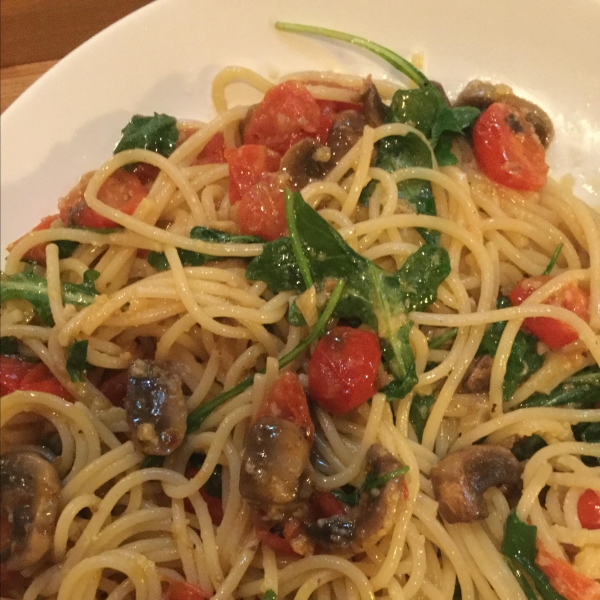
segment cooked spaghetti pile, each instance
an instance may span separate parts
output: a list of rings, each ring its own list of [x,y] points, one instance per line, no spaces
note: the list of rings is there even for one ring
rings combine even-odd
[[[389,52],[384,56],[411,80],[409,88],[368,77],[317,72],[293,73],[276,84],[245,68],[227,67],[215,78],[212,93],[217,116],[211,122],[179,121],[167,115],[135,116],[126,127],[112,157],[59,200],[58,211],[12,245],[1,280],[2,597],[13,598],[140,600],[220,598],[374,598],[593,600],[600,593],[600,216],[571,193],[571,181],[548,179],[544,152],[552,137],[552,123],[539,107],[514,95],[507,86],[471,82],[453,103],[412,64]],[[227,86],[241,81],[265,95],[256,106],[228,106]]]

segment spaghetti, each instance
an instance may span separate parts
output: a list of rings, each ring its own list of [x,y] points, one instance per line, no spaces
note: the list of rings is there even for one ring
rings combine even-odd
[[[458,112],[413,66],[407,71],[446,117],[471,119],[436,134],[394,109],[399,89],[409,103],[412,90],[355,76],[311,72],[294,74],[275,84],[244,68],[227,68],[215,78],[212,93],[218,116],[209,123],[170,120],[161,114],[141,122],[141,132],[161,142],[173,135],[168,151],[153,142],[124,147],[60,201],[61,213],[13,244],[2,277],[2,402],[2,597],[32,599],[318,598],[453,599],[600,598],[600,434],[600,216],[573,195],[569,178],[531,190],[515,189],[486,177],[469,139],[457,133],[474,122],[480,112],[468,105]],[[256,107],[229,107],[226,87],[240,79],[266,95]],[[40,463],[56,472],[59,491],[49,498],[40,477]],[[44,527],[20,507],[27,492],[30,504],[55,517]],[[531,561],[524,566],[510,548],[524,549],[533,530]],[[565,292],[587,299],[587,314],[565,302]],[[546,336],[555,326],[572,335],[563,345]],[[541,578],[553,589],[554,596],[532,591]],[[466,504],[468,494],[477,496],[479,513]],[[158,415],[148,416],[150,394]]]

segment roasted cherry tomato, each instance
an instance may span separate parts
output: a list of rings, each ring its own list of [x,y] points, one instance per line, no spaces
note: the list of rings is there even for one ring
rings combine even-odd
[[[336,498],[331,492],[323,490],[316,490],[311,495],[309,499],[309,503],[311,515],[311,520],[315,521],[322,518],[329,518],[335,516],[340,516],[346,514],[346,511],[343,503]]]
[[[248,123],[244,129],[243,139],[245,144],[262,144],[279,153],[283,154],[294,144],[304,138],[309,137],[317,138],[318,134],[322,132],[322,112],[317,102],[312,96],[304,85],[296,81],[287,81],[268,90],[263,99],[254,109]]]
[[[123,169],[118,169],[107,179],[98,191],[98,200],[131,216],[147,193],[146,189],[139,178]],[[98,214],[87,205],[84,198],[84,193],[90,178],[89,174],[83,177],[76,187],[64,198],[59,203],[60,217],[63,222],[70,225],[93,228],[110,228],[118,226],[115,222]]]
[[[16,357],[0,356],[0,397],[18,390],[47,392],[71,401],[72,397],[69,393],[52,374],[48,368],[44,363],[30,363]]]
[[[590,578],[577,573],[567,561],[555,557],[545,550],[538,539],[537,544],[538,552],[535,561],[537,565],[548,578],[553,589],[567,600],[596,600],[600,598],[600,583]]]
[[[280,161],[279,155],[263,145],[246,144],[237,148],[224,150],[224,155],[229,167],[229,189],[230,203],[233,205],[240,201],[245,193],[254,185],[259,182],[266,173],[277,171]]]
[[[478,164],[484,174],[494,181],[510,188],[520,190],[538,190],[545,186],[548,167],[545,161],[545,151],[532,126],[518,108],[504,103],[494,103],[480,115],[473,129],[473,149]]]
[[[524,320],[522,325],[552,349],[557,349],[578,340],[578,333],[571,326],[558,320],[546,317],[532,317]],[[590,300],[589,293],[575,284],[568,284],[558,294],[547,299],[545,303],[567,309],[574,313],[585,321],[589,321],[589,306]],[[525,279],[518,283],[510,294],[511,303],[516,306],[520,304],[534,292],[552,278],[548,276],[539,276]]]
[[[128,374],[127,370],[124,370],[115,372],[104,379],[100,384],[98,388],[100,392],[104,394],[107,398],[114,406],[123,407],[125,397],[127,392],[128,378]]]
[[[314,434],[314,425],[311,418],[305,393],[299,380],[296,374],[289,372],[285,372],[275,381],[271,389],[262,403],[256,416],[257,419],[266,416],[277,416],[292,422],[305,431],[312,441]]]
[[[600,494],[592,489],[586,489],[579,498],[577,506],[579,520],[583,528],[590,529],[600,529]]]
[[[375,384],[381,359],[381,352],[377,335],[372,332],[341,326],[331,330],[320,340],[310,361],[308,371],[310,397],[324,408],[337,415],[344,414],[365,402],[377,391]]]
[[[167,588],[163,595],[162,600],[206,600],[212,596],[212,594],[193,584],[169,579]]]
[[[45,266],[46,254],[46,249],[47,243],[42,244],[39,244],[31,248],[24,254],[23,258]],[[61,216],[58,214],[45,217],[41,220],[39,224],[34,227],[31,231],[38,231],[50,229],[51,225]],[[17,242],[13,242],[8,247],[9,252]]]
[[[237,222],[241,232],[247,235],[255,235],[269,241],[288,235],[285,211],[285,198],[282,184],[278,176],[274,174],[267,174],[244,193],[238,206]]]
[[[193,163],[195,165],[214,164],[227,162],[225,156],[225,143],[223,134],[219,132],[210,139],[196,158]]]

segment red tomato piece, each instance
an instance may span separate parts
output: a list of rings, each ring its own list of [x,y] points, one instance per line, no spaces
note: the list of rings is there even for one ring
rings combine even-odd
[[[324,408],[337,415],[342,415],[359,406],[373,396],[376,391],[376,379],[381,360],[381,352],[378,338],[375,333],[343,326],[333,328],[321,338],[309,363],[308,372],[310,397]]]
[[[255,235],[269,241],[288,235],[285,211],[285,198],[281,182],[278,176],[274,174],[267,174],[244,193],[238,206],[237,222],[241,232],[247,235]]]
[[[478,164],[485,175],[497,183],[518,190],[538,190],[545,186],[548,167],[545,161],[545,151],[532,126],[518,108],[502,103],[494,103],[480,115],[473,129],[473,150]]]
[[[552,349],[558,349],[578,339],[578,333],[569,325],[561,321],[546,317],[532,317],[524,320],[522,325]],[[589,293],[575,284],[570,284],[561,289],[559,293],[547,299],[545,304],[562,307],[574,313],[585,321],[589,321],[589,308],[590,298]],[[511,303],[516,306],[520,305],[535,291],[552,278],[548,276],[539,276],[524,279],[514,288],[510,294]]]
[[[336,498],[332,493],[324,490],[316,490],[311,495],[309,500],[311,512],[311,520],[315,521],[322,518],[329,518],[333,516],[340,516],[346,514],[346,511],[343,503]]]
[[[110,206],[117,209],[126,214],[131,215],[148,192],[140,180],[133,174],[119,168],[104,182],[98,193],[98,199]],[[60,218],[65,223],[81,227],[100,228],[110,228],[118,226],[115,222],[98,214],[87,205],[84,198],[84,192],[92,175],[87,175],[82,178],[75,188],[64,198],[59,201]]]
[[[23,257],[25,260],[29,260],[45,266],[46,252],[47,243],[42,244],[39,244],[31,248],[25,253]],[[34,227],[32,231],[48,230],[54,222],[59,219],[60,215],[56,214],[45,217],[41,220],[39,224]],[[10,251],[21,238],[19,240],[8,245],[7,249]]]
[[[204,486],[200,489],[200,493],[205,502],[213,524],[219,526],[223,520],[224,512],[222,499],[209,495]],[[198,473],[199,469],[189,463],[185,471],[185,476],[189,479],[193,478]],[[184,502],[186,510],[194,513],[192,504],[186,499]]]
[[[15,357],[2,356],[0,359],[0,397],[18,390],[47,392],[58,396],[70,401],[72,400],[72,396],[59,382],[52,374],[44,363],[30,363]]]
[[[278,552],[289,555],[296,555],[296,554],[291,545],[289,540],[272,532],[263,525],[255,525],[257,535],[260,541],[275,551]]]
[[[225,156],[225,143],[223,134],[219,132],[212,137],[206,144],[193,163],[195,165],[214,164],[227,162]]]
[[[122,370],[110,375],[100,383],[98,390],[108,398],[108,399],[114,406],[123,407],[126,394],[128,381],[128,374],[126,370]]]
[[[579,520],[583,528],[588,529],[600,529],[600,495],[595,491],[591,489],[587,489],[579,496],[577,507]]]
[[[229,166],[229,178],[230,182],[229,189],[230,203],[233,205],[240,201],[245,193],[254,185],[259,182],[266,173],[275,171],[279,168],[280,156],[263,145],[246,144],[238,148],[224,150],[224,156]]]
[[[244,130],[243,139],[245,144],[262,144],[283,155],[293,145],[305,137],[316,137],[321,124],[321,110],[317,102],[311,95],[306,86],[296,81],[287,81],[268,90],[263,99],[254,109],[249,121]]]
[[[548,578],[555,591],[563,596],[567,600],[598,600],[600,597],[600,583],[576,572],[567,561],[555,557],[545,550],[538,539],[536,543],[538,551],[535,561],[538,566]]]
[[[168,579],[168,586],[165,592],[164,592],[162,600],[206,600],[212,596],[212,593],[208,592],[197,586],[187,582],[176,581],[172,579]]]
[[[276,380],[266,397],[263,401],[256,417],[257,419],[264,416],[276,416],[289,420],[305,431],[312,442],[314,435],[314,425],[311,418],[305,393],[299,380],[296,374],[289,372],[285,372]]]

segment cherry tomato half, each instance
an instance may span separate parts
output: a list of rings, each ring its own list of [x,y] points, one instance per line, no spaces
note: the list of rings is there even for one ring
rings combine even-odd
[[[276,86],[267,91],[264,98],[254,109],[243,135],[245,144],[262,144],[283,155],[293,144],[308,136],[316,138],[321,131],[322,116],[321,109],[306,87],[299,82],[290,80]]]
[[[546,317],[532,317],[524,320],[522,325],[552,349],[558,349],[578,339],[578,333],[569,325],[561,321]],[[547,299],[544,304],[556,305],[569,310],[584,320],[589,320],[589,306],[590,300],[589,293],[575,284],[570,284],[561,289],[558,294]],[[510,293],[510,300],[513,305],[518,306],[535,291],[552,278],[549,276],[540,276],[523,279]]]
[[[163,600],[206,600],[212,596],[212,594],[193,584],[169,579],[168,582],[168,586],[163,596]]]
[[[581,495],[578,500],[577,507],[579,520],[583,528],[588,529],[600,529],[600,495],[595,491],[591,489],[586,489]]]
[[[59,382],[44,363],[32,363],[24,361],[17,357],[0,356],[0,397],[18,390],[47,392],[71,401],[72,397],[70,394]]]
[[[314,434],[314,425],[311,418],[305,393],[296,373],[285,372],[275,381],[269,392],[260,407],[256,419],[260,418],[264,416],[277,416],[290,421],[306,432],[311,442],[312,442]]]
[[[344,414],[365,402],[377,391],[375,384],[381,358],[381,352],[378,338],[375,333],[343,326],[339,326],[332,329],[320,340],[310,361],[308,369],[309,385],[309,396],[324,408],[337,415]]]
[[[266,174],[243,194],[238,206],[237,221],[240,230],[243,234],[259,236],[265,240],[270,241],[288,235],[285,211],[285,198],[282,184],[277,174]]]
[[[494,103],[480,115],[473,129],[473,150],[478,164],[485,175],[495,182],[513,189],[522,190],[538,190],[545,186],[548,167],[545,161],[545,151],[532,126],[518,108],[502,103]]]
[[[280,159],[279,155],[263,145],[247,144],[239,147],[225,150],[224,155],[229,167],[229,191],[230,203],[233,205],[239,202],[247,191],[260,181],[266,173],[276,171],[279,167]]]
[[[145,188],[139,178],[123,169],[118,169],[107,179],[98,191],[98,199],[109,206],[129,215],[133,213],[147,193]],[[118,226],[115,222],[98,214],[87,205],[84,198],[84,194],[91,175],[84,176],[68,195],[59,201],[60,218],[64,223],[81,227],[98,228],[112,228]]]

